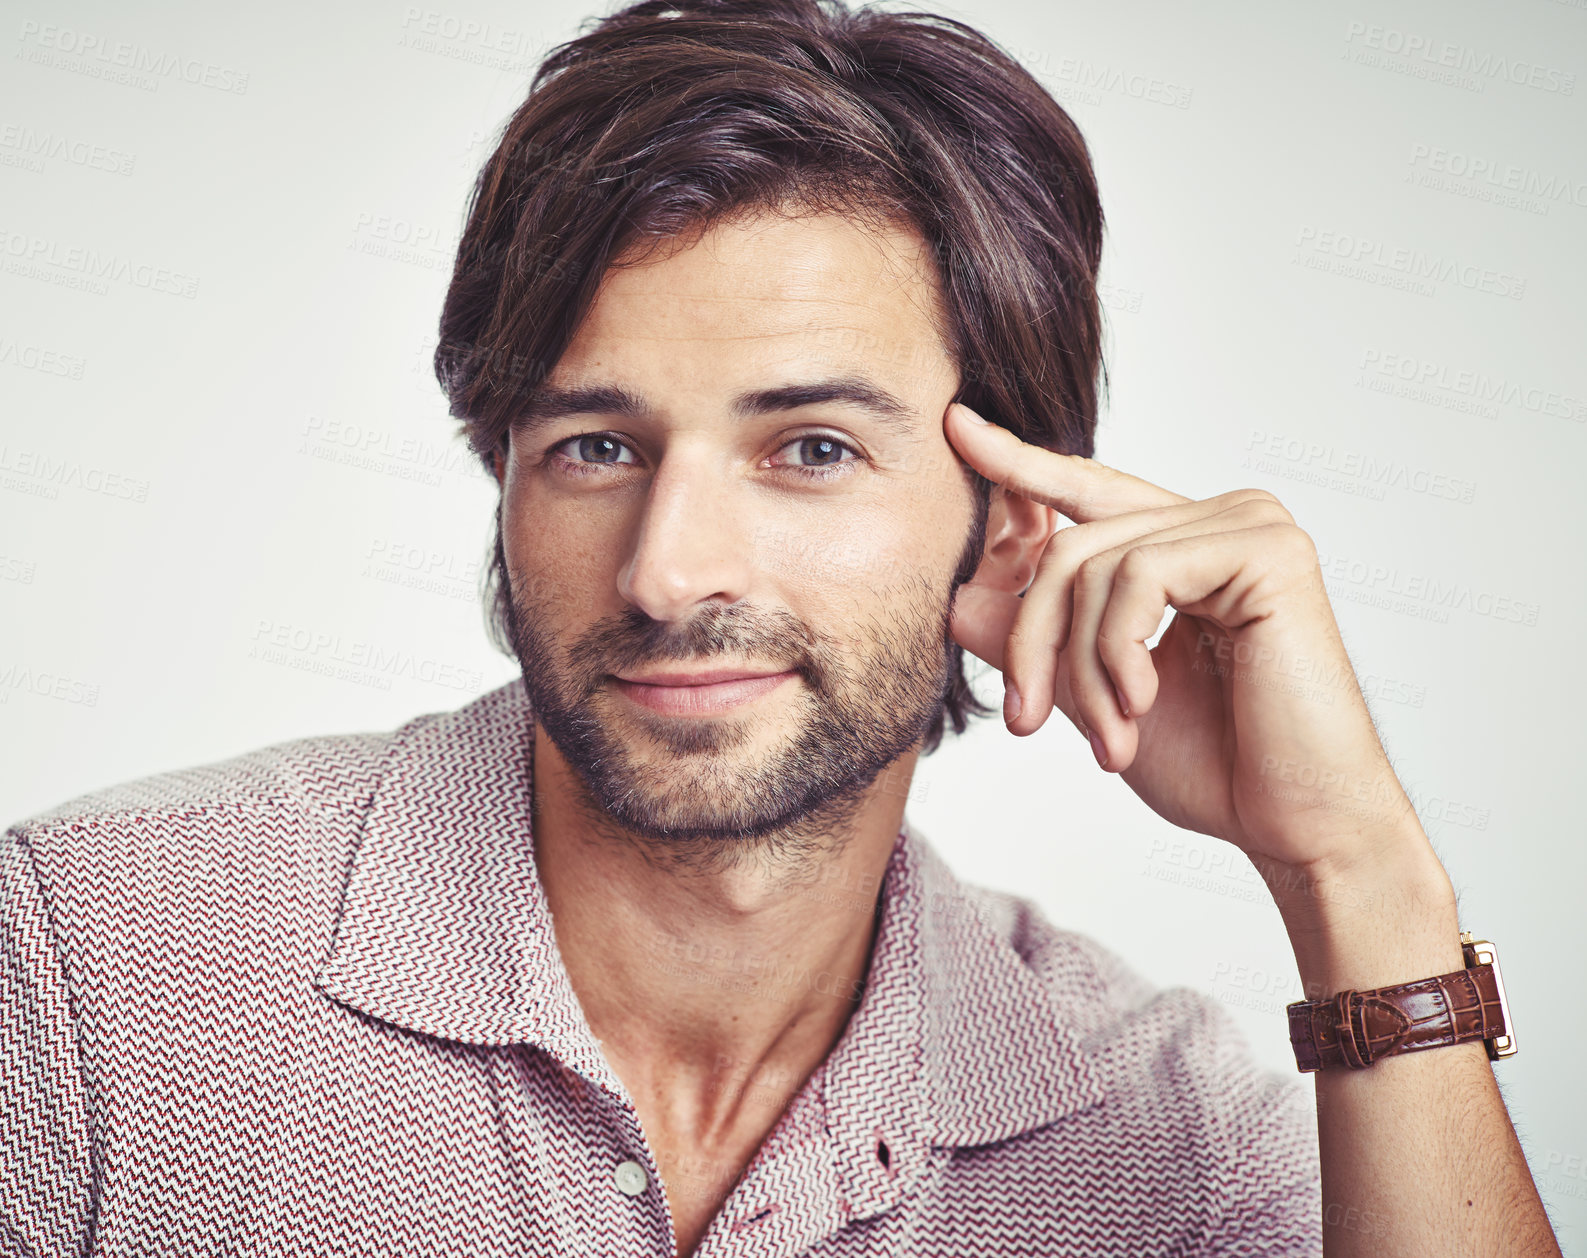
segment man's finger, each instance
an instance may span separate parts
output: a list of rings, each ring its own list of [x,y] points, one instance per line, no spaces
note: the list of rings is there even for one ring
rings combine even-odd
[[[958,588],[952,608],[951,631],[953,639],[971,653],[1004,674],[1005,686],[1007,681],[1005,652],[1010,630],[1023,604],[1020,596],[989,587],[968,583]],[[1048,711],[1055,706],[1078,728],[1080,723],[1069,695],[1069,665],[1066,657],[1059,655]],[[1010,727],[1012,733],[1021,734],[1021,730]]]
[[[1253,501],[1250,491],[1237,490],[1209,499],[1127,513],[1107,519],[1060,528],[1049,539],[1039,559],[1035,575],[1019,607],[1007,641],[1003,671],[1022,696],[1022,711],[1010,731],[1022,736],[1039,730],[1053,706],[1058,658],[1068,642],[1073,612],[1073,584],[1081,565],[1102,553],[1155,537],[1163,540],[1213,527],[1231,511]]]
[[[1005,648],[1009,632],[1023,603],[1018,595],[972,583],[965,583],[956,590],[951,610],[950,629],[952,637],[964,648],[1000,672],[1005,666]]]
[[[1053,507],[1076,524],[1109,518],[1123,513],[1188,502],[1188,498],[1131,475],[1077,455],[1064,455],[1024,442],[1001,426],[982,421],[962,402],[949,405],[944,426],[951,444],[972,467],[1008,492]]]

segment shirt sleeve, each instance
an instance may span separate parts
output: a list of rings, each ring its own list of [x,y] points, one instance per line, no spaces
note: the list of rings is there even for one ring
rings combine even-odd
[[[91,1143],[76,1031],[63,966],[29,847],[15,828],[0,836],[0,1258],[74,1258],[85,1250],[90,1227]]]
[[[1163,1104],[1158,1121],[1182,1125],[1193,1134],[1195,1167],[1185,1173],[1197,1186],[1197,1227],[1189,1251],[1197,1258],[1321,1258],[1323,1218],[1317,1117],[1313,1084],[1302,1075],[1264,1069],[1226,1008],[1207,994],[1185,987],[1158,989],[1097,940],[1069,931],[1061,935],[1086,962],[1097,994],[1088,1028],[1091,1036],[1135,1041],[1139,1047],[1131,1056],[1151,1063],[1137,1081],[1143,1091],[1156,1091]]]
[[[1323,1252],[1320,1166],[1314,1094],[1303,1078],[1289,1078],[1259,1068],[1245,1055],[1225,1074],[1212,1097],[1213,1127],[1225,1158],[1217,1176],[1221,1208],[1200,1255],[1204,1258],[1320,1258]]]

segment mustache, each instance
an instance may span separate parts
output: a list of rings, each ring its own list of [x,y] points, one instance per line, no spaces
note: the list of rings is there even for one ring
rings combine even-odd
[[[777,664],[799,673],[813,687],[821,688],[828,671],[821,659],[817,641],[806,626],[788,613],[754,610],[739,604],[712,604],[685,622],[657,621],[633,606],[600,621],[567,649],[568,666],[592,692],[606,675],[662,664],[703,664],[719,656],[759,664]]]

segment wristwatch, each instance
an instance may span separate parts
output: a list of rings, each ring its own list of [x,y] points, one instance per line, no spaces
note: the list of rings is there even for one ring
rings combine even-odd
[[[1294,1002],[1287,1006],[1290,1037],[1300,1073],[1339,1067],[1362,1069],[1383,1057],[1482,1039],[1490,1060],[1511,1056],[1517,1049],[1495,947],[1489,940],[1474,940],[1468,931],[1460,937],[1467,968],[1452,973],[1368,991],[1346,990],[1326,999]]]

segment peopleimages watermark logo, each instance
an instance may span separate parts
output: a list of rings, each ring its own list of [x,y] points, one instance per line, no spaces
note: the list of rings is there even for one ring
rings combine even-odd
[[[0,664],[0,704],[8,703],[13,693],[25,693],[76,705],[94,707],[99,703],[101,684],[46,670],[39,670],[7,661]]]
[[[1414,143],[1405,180],[1423,188],[1546,217],[1554,203],[1587,208],[1587,178],[1575,177],[1556,171],[1548,173],[1482,156],[1476,156],[1423,143]]]
[[[1107,93],[1142,102],[1178,109],[1189,109],[1194,95],[1194,87],[1139,71],[1071,56],[1053,59],[1048,49],[1013,49],[1015,58],[1026,68],[1042,76],[1055,96],[1065,104],[1076,103],[1095,106],[1101,105]]]
[[[482,561],[477,558],[463,559],[449,552],[389,539],[377,538],[371,541],[361,575],[366,578],[418,592],[472,602],[479,597],[479,584],[482,574]]]
[[[0,553],[0,582],[13,582],[25,585],[33,585],[37,571],[37,561]]]
[[[1250,430],[1246,444],[1246,457],[1242,467],[1277,476],[1382,501],[1390,489],[1466,504],[1474,502],[1477,490],[1476,482],[1441,469],[1421,466],[1316,439]]]
[[[119,175],[132,175],[136,160],[135,156],[96,142],[48,130],[40,131],[15,123],[0,125],[0,165],[42,173],[48,161],[59,160],[81,167]]]
[[[0,335],[0,366],[20,368],[74,380],[82,379],[86,361],[81,356],[69,354],[33,343],[21,342]]]
[[[246,658],[389,691],[394,680],[417,682],[455,690],[476,692],[482,684],[482,672],[364,639],[346,637],[339,633],[259,617]]]
[[[436,488],[449,474],[487,475],[470,453],[455,443],[436,443],[373,426],[343,421],[337,418],[310,414],[306,419],[297,453],[328,462],[372,471]]]
[[[20,46],[14,55],[17,60],[97,78],[145,91],[157,91],[162,81],[173,80],[239,95],[247,92],[250,76],[233,68],[193,57],[152,49],[140,43],[113,39],[67,27],[25,19],[19,31]]]
[[[443,270],[451,267],[457,243],[455,236],[435,226],[417,223],[400,217],[362,212],[358,216],[347,248],[352,251],[433,270]]]
[[[533,70],[551,46],[534,32],[500,27],[490,22],[437,10],[408,6],[403,16],[398,41],[399,46],[497,70],[520,72]]]
[[[50,238],[11,231],[0,224],[0,270],[23,277],[66,286],[100,295],[107,294],[110,282],[191,299],[197,296],[198,277],[178,271]]]
[[[1111,311],[1119,311],[1132,314],[1140,312],[1144,298],[1144,290],[1111,284],[1105,281],[1097,284],[1098,295],[1104,306]]]
[[[1507,82],[1517,86],[1563,96],[1574,95],[1576,73],[1525,58],[1484,51],[1419,32],[1352,20],[1347,27],[1343,57],[1351,62],[1475,92],[1483,92],[1488,82]]]
[[[26,495],[51,500],[57,499],[62,488],[73,489],[139,504],[147,502],[149,482],[69,457],[54,457],[46,452],[0,444],[0,487]]]
[[[1403,246],[1364,236],[1304,224],[1297,233],[1295,264],[1376,285],[1393,288],[1423,296],[1436,296],[1438,284],[1453,285],[1470,291],[1518,300],[1525,295],[1526,280],[1510,273],[1473,264],[1467,259]]]
[[[1532,627],[1538,624],[1540,604],[1463,583],[1377,561],[1319,553],[1318,562],[1328,596],[1333,600],[1355,602],[1436,623],[1449,623],[1450,612],[1463,611],[1475,616]]]
[[[1491,420],[1499,418],[1501,406],[1514,412],[1587,424],[1587,390],[1579,395],[1539,386],[1536,382],[1489,374],[1473,368],[1457,368],[1432,358],[1370,347],[1363,351],[1355,383],[1357,387]]]

